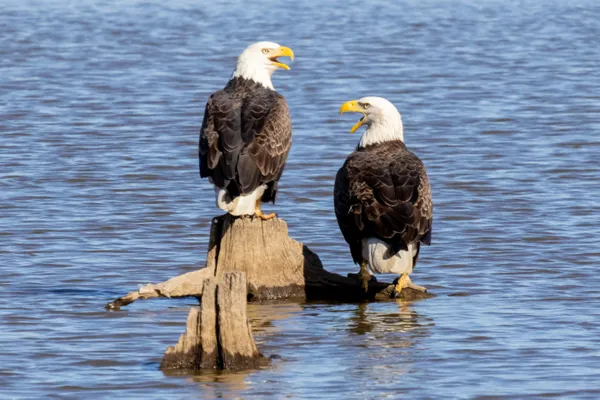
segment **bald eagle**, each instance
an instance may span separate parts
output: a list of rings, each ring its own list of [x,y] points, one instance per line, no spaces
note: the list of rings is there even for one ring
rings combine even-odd
[[[199,148],[199,158],[200,174],[202,178],[208,177],[215,187],[217,206],[232,215],[255,215],[263,219],[272,219],[276,214],[264,215],[260,208],[261,202],[275,201],[278,182],[281,177],[292,142],[290,117],[287,103],[284,97],[275,91],[271,79],[273,72],[279,68],[289,70],[289,66],[278,61],[278,57],[288,56],[293,60],[294,55],[291,49],[271,42],[260,42],[251,45],[242,52],[237,61],[237,67],[225,88],[212,94],[208,100],[200,133]]]
[[[359,276],[366,292],[371,273],[392,273],[402,275],[396,282],[396,295],[405,287],[426,291],[424,287],[413,284],[409,277],[416,264],[421,244],[429,245],[431,241],[433,207],[429,182],[424,165],[419,158],[407,149],[404,143],[402,118],[394,105],[387,100],[379,97],[366,97],[359,100],[349,101],[342,105],[340,112],[358,112],[364,115],[352,128],[350,132],[355,132],[362,124],[367,126],[355,151],[350,154],[336,176],[334,192],[335,211],[340,229],[349,246],[354,262],[361,265]]]

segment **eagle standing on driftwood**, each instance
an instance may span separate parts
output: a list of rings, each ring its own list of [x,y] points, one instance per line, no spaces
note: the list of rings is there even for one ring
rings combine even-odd
[[[360,112],[364,116],[352,127],[351,132],[355,132],[362,124],[367,126],[355,151],[351,153],[344,164],[337,173],[334,192],[335,213],[342,233],[349,245],[353,260],[361,266],[359,274],[366,292],[371,273],[393,273],[401,275],[397,282],[395,290],[397,295],[405,287],[426,291],[424,287],[413,284],[409,277],[416,265],[421,243],[429,245],[431,240],[433,206],[430,187],[424,165],[418,157],[406,149],[404,142],[402,117],[393,104],[385,99],[377,97],[366,97],[359,100],[349,101],[342,105],[340,112]]]
[[[217,206],[234,216],[247,215],[255,215],[263,219],[272,219],[276,214],[264,215],[259,207],[261,202],[275,201],[278,182],[282,174],[292,141],[290,116],[286,99],[274,90],[271,77],[274,71],[280,68],[289,70],[289,66],[278,61],[278,57],[288,56],[293,60],[294,55],[291,49],[271,42],[258,42],[247,47],[238,58],[237,67],[225,88],[216,92],[209,97],[200,134],[199,149],[200,177],[207,177],[215,186]]]

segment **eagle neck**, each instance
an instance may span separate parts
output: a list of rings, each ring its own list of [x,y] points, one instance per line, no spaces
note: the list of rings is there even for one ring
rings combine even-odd
[[[406,150],[406,146],[402,140],[393,140],[371,144],[364,146],[358,145],[355,151],[378,151],[386,149],[395,148]]]
[[[400,141],[404,142],[403,129],[402,120],[398,114],[398,118],[390,119],[374,123],[370,123],[362,135],[359,144],[359,148],[390,141]]]
[[[271,77],[273,71],[268,70],[262,66],[257,66],[251,63],[247,63],[238,61],[237,67],[232,76],[232,78],[237,78],[237,77],[253,81],[263,86],[268,89],[275,90],[272,82]]]

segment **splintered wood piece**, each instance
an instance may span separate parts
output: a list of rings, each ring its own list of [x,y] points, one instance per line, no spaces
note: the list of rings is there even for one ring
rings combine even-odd
[[[178,343],[174,346],[169,346],[164,355],[160,365],[160,369],[171,369],[194,370],[199,368],[200,364],[201,345],[200,332],[201,328],[200,321],[200,307],[192,307],[188,315],[185,333],[180,336]]]
[[[160,283],[156,284],[148,284],[135,291],[129,293],[106,304],[105,308],[109,310],[117,310],[138,300],[163,297],[166,298],[171,298],[195,296],[198,297],[202,296],[202,291],[204,280],[209,278],[214,277],[214,269],[206,268],[182,274]]]
[[[221,363],[225,370],[256,367],[264,363],[264,359],[257,349],[247,317],[246,311],[247,297],[246,282],[243,272],[225,273],[222,282],[218,284],[217,293],[218,327]]]
[[[199,369],[208,369],[220,367],[219,354],[219,348],[217,334],[217,314],[216,301],[217,281],[214,277],[205,281],[200,311],[199,323],[201,327],[200,332],[200,340],[201,344],[200,349],[201,353],[198,365]]]
[[[186,331],[180,338],[177,345],[168,347],[162,360],[160,368],[164,370],[191,370],[214,369],[237,370],[253,368],[268,364],[268,359],[260,354],[253,338],[251,327],[246,315],[246,280],[243,273],[225,273],[221,281],[214,278],[205,281],[201,308],[192,308],[188,317]]]

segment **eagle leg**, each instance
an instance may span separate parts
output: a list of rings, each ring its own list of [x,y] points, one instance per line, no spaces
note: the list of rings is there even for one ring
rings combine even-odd
[[[394,294],[394,298],[399,296],[401,291],[405,288],[409,288],[423,292],[427,292],[427,289],[425,287],[414,284],[411,280],[408,274],[405,273],[401,275],[401,276],[397,281],[395,288]]]
[[[366,260],[362,260],[360,266],[360,268],[359,277],[362,283],[362,287],[366,293],[367,291],[368,293],[368,285],[371,278],[371,276],[368,271],[367,268],[367,264],[368,264]]]
[[[256,216],[263,220],[269,220],[275,218],[277,215],[274,213],[269,214],[265,215],[260,208],[261,200],[260,202],[260,199],[256,201],[255,210],[255,216]]]

